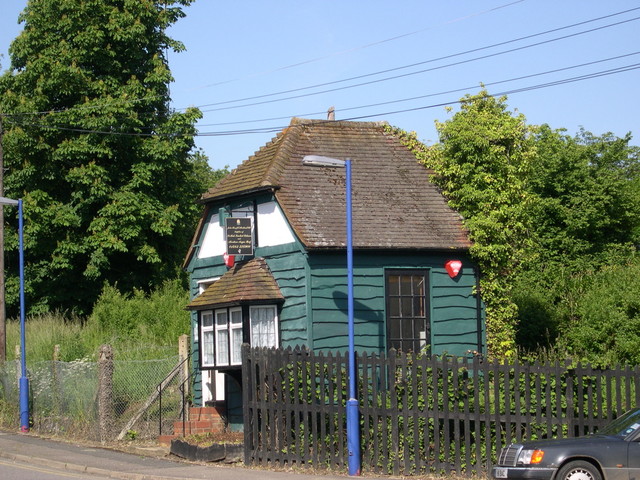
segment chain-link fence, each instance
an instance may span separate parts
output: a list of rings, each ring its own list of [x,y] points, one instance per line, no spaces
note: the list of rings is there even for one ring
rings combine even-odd
[[[167,434],[173,433],[173,422],[182,418],[184,402],[189,400],[185,395],[185,387],[188,380],[185,366],[189,362],[176,355],[169,358],[139,361],[120,361],[112,358],[95,362],[80,360],[71,362],[51,361],[29,363],[31,429],[37,432],[102,441],[156,438],[160,432]],[[20,365],[18,361],[9,361],[0,367],[0,420],[5,427],[18,426],[20,422],[18,410]]]

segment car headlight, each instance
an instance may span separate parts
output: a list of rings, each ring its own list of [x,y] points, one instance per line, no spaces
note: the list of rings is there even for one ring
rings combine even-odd
[[[518,458],[518,464],[537,464],[541,462],[544,456],[544,451],[536,449],[537,450],[522,450]]]

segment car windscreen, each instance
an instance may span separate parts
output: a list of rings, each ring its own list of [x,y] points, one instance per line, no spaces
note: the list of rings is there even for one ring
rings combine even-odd
[[[597,432],[598,434],[605,435],[626,437],[640,429],[640,409],[636,409],[628,412]]]

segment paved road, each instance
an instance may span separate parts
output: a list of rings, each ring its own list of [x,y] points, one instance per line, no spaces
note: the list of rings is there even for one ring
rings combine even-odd
[[[79,478],[90,479],[103,477],[127,480],[197,480],[204,479],[227,480],[339,480],[344,480],[346,476],[303,474],[247,468],[240,466],[224,466],[216,464],[197,464],[175,460],[168,454],[168,450],[150,449],[146,451],[138,448],[133,454],[100,447],[68,443],[41,438],[33,435],[0,431],[0,478],[10,480],[9,472],[18,465],[27,465],[35,467],[46,467],[49,471],[66,472],[71,475],[50,478]],[[30,478],[17,476],[13,478]],[[33,478],[48,478],[43,476]]]
[[[105,476],[93,476],[86,473],[76,473],[44,466],[35,465],[16,460],[8,460],[0,459],[0,475],[3,480],[105,480]]]

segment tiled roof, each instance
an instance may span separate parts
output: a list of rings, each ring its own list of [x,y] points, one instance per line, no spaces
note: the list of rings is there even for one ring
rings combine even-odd
[[[280,302],[284,301],[284,297],[281,292],[264,259],[260,258],[255,258],[246,262],[236,264],[219,279],[210,285],[187,306],[188,309],[199,310],[212,306],[231,305],[238,305],[248,301],[255,302],[265,301]]]
[[[382,249],[466,249],[471,245],[459,215],[449,207],[437,188],[430,181],[431,172],[418,162],[413,154],[395,136],[386,132],[383,123],[306,120],[294,118],[290,125],[214,187],[201,196],[204,203],[213,202],[262,190],[273,190],[280,205],[298,237],[308,249],[322,249],[343,248],[346,243],[345,198],[345,170],[341,168],[316,168],[302,165],[302,158],[307,155],[318,155],[342,159],[350,158],[352,162],[353,248]]]

